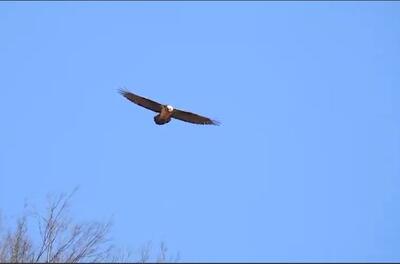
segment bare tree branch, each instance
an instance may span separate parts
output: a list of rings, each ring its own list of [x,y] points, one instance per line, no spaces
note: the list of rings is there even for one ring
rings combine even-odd
[[[0,263],[7,262],[37,262],[55,263],[62,262],[74,263],[81,262],[100,262],[104,261],[109,262],[132,262],[131,251],[116,251],[108,237],[112,226],[111,221],[105,223],[97,222],[74,223],[68,214],[69,204],[72,197],[77,190],[77,188],[68,195],[64,194],[54,197],[49,197],[47,207],[43,215],[36,209],[29,213],[25,213],[22,217],[18,219],[15,228],[3,234],[1,214],[0,215]],[[38,226],[38,230],[39,243],[35,247],[32,241],[30,232],[28,234],[28,217],[33,216]],[[140,249],[140,262],[144,263],[150,261],[151,249],[151,242]],[[165,243],[161,243],[157,258],[157,262],[165,262],[167,250]]]

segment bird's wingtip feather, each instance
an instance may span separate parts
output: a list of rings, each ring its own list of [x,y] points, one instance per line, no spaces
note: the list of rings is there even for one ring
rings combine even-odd
[[[221,122],[217,120],[212,120],[212,124],[218,126],[222,125],[221,124]]]
[[[118,92],[123,95],[127,93],[128,91],[127,90],[123,88],[121,88],[117,89]]]

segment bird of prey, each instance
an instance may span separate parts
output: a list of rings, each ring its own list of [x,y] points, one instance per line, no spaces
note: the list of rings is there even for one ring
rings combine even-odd
[[[125,98],[138,105],[150,110],[158,113],[154,118],[154,122],[158,125],[162,125],[167,123],[171,121],[171,118],[179,119],[180,120],[191,123],[205,125],[219,125],[219,122],[203,116],[189,112],[173,108],[171,105],[165,105],[137,95],[125,90],[119,90],[120,94],[124,96]]]

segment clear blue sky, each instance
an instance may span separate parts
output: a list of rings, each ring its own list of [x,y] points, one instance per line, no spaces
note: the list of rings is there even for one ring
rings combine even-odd
[[[73,201],[73,216],[80,220],[103,220],[114,214],[113,239],[118,246],[136,248],[149,240],[166,242],[172,252],[180,251],[182,261],[333,261],[400,260],[400,2],[51,2],[1,2],[0,7],[0,209],[11,218],[21,212],[26,198],[40,207],[47,193],[69,192],[76,186],[81,186]],[[195,126],[176,120],[163,127],[153,124],[153,113],[128,102],[116,92],[123,87],[147,97],[220,120],[223,126]]]

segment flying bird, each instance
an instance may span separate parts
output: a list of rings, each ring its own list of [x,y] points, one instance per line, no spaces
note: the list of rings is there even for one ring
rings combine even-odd
[[[176,109],[170,105],[165,105],[132,93],[128,91],[124,90],[119,90],[120,94],[130,101],[138,105],[155,112],[158,113],[154,118],[154,122],[158,125],[162,125],[170,122],[172,118],[178,119],[183,121],[195,124],[208,125],[219,125],[219,122],[203,116],[193,113],[177,109]]]

